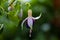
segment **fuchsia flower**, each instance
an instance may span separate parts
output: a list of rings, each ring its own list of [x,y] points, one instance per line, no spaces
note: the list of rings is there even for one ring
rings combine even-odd
[[[28,17],[25,19],[23,21],[21,25],[21,26],[23,30],[23,24],[27,19],[27,23],[28,27],[32,27],[34,22],[34,20],[36,20],[40,18],[41,17],[41,13],[39,16],[35,18],[33,17]]]
[[[23,31],[23,24],[26,20],[27,22],[27,26],[26,27],[30,28],[30,30],[29,33],[30,31],[29,37],[31,37],[32,30],[33,28],[32,29],[33,25],[35,19],[36,20],[40,18],[41,16],[41,14],[37,17],[36,18],[32,17],[32,10],[28,10],[28,17],[25,19],[23,21],[21,25]]]

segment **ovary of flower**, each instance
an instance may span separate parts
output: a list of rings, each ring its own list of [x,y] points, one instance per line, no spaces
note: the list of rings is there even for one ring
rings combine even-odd
[[[1,28],[0,26],[0,31],[2,29],[4,25],[2,24],[0,24]]]

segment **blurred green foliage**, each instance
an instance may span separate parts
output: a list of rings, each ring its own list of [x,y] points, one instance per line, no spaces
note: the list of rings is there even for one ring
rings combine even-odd
[[[28,5],[25,5],[25,2],[22,7],[23,8],[23,17],[22,18],[19,18],[18,14],[19,15],[20,12],[21,6],[20,6],[21,5],[19,0],[16,2],[16,5],[14,6],[14,9],[12,11],[8,11],[8,7],[10,6],[8,5],[8,0],[0,0],[0,23],[3,23],[4,24],[4,27],[2,32],[0,32],[1,34],[0,34],[0,40],[13,40],[12,38],[14,38],[15,37],[16,39],[14,39],[14,40],[29,40],[29,37],[27,36],[29,29],[26,28],[26,25],[24,25],[24,30],[22,32],[20,26],[22,20],[27,17]],[[33,37],[31,39],[33,39],[33,40],[46,40],[44,39],[44,35],[41,33],[41,35],[40,35],[40,26],[42,24],[50,21],[53,18],[53,15],[52,14],[53,14],[53,0],[32,0],[30,1],[31,6],[30,9],[32,9],[33,12],[33,15],[35,17],[39,15],[41,11],[43,14],[42,14],[42,17],[39,20],[35,22],[34,27],[33,27],[33,35],[32,35]],[[40,36],[42,36],[40,37]],[[42,38],[41,37],[42,37]],[[40,39],[41,38],[41,39]]]

